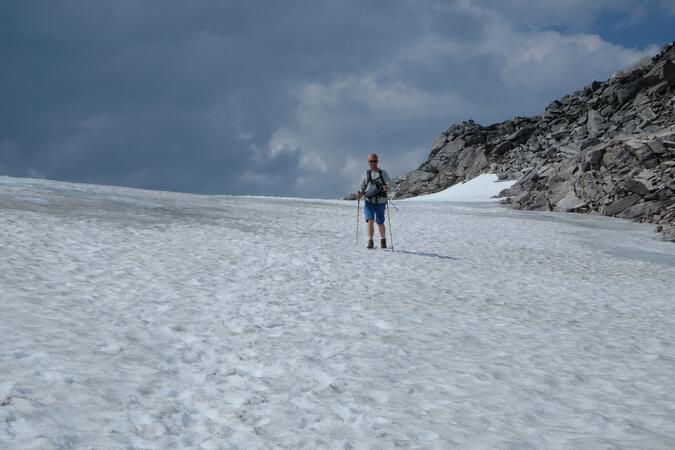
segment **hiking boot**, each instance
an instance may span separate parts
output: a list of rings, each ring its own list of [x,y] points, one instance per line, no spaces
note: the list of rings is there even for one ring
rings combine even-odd
[[[386,249],[387,247],[386,240],[385,238],[381,238],[380,242],[380,246],[382,249]]]
[[[368,242],[367,248],[369,249],[373,249],[374,248],[374,244],[373,239],[369,239]]]

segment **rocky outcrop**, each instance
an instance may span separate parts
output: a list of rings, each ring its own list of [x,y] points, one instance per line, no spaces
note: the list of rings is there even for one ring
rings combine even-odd
[[[501,179],[518,180],[515,185],[502,193],[504,203],[519,209],[594,213],[656,223],[667,238],[675,239],[675,42],[663,48],[656,56],[604,82],[594,82],[582,90],[551,103],[541,116],[517,118],[485,127],[470,121],[454,125],[440,135],[433,144],[429,158],[415,170],[397,179],[394,194],[396,198],[406,198],[438,191],[486,172],[497,173]]]

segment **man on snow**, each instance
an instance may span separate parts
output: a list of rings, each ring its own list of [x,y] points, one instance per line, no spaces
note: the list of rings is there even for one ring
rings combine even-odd
[[[369,237],[367,249],[372,249],[374,246],[373,238],[374,232],[374,221],[378,224],[381,248],[386,248],[385,217],[385,213],[387,205],[387,200],[388,186],[391,180],[387,172],[378,168],[378,155],[374,154],[369,154],[368,159],[369,168],[366,172],[361,182],[360,189],[358,193],[359,198],[365,197],[364,213],[368,226],[368,233]]]

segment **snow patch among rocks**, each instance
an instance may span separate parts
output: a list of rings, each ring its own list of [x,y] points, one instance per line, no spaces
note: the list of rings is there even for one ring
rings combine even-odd
[[[499,181],[497,174],[482,174],[472,179],[460,184],[456,184],[442,191],[405,200],[408,201],[420,201],[463,202],[495,202],[499,200],[496,196],[503,190],[511,187],[517,181]]]

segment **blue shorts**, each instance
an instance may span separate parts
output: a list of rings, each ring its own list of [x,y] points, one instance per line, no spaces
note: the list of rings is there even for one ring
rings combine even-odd
[[[364,206],[364,210],[366,221],[369,221],[375,219],[376,223],[380,225],[384,224],[385,220],[386,203],[372,203],[366,200]]]

